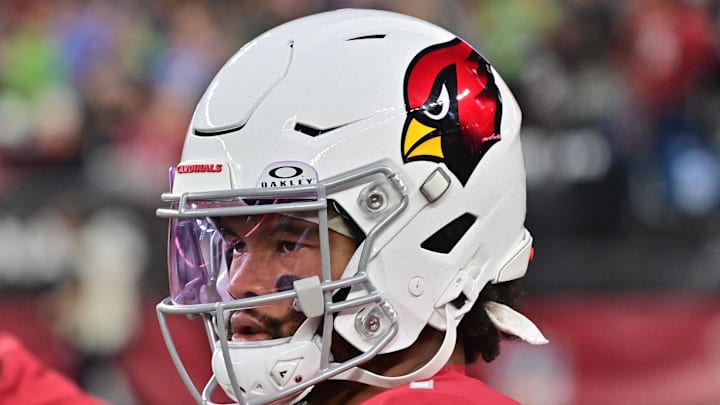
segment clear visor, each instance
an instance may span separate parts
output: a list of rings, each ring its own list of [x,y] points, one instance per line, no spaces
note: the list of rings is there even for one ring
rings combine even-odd
[[[171,298],[176,305],[188,305],[226,302],[292,290],[296,280],[317,276],[323,281],[322,245],[316,211],[304,212],[278,212],[279,200],[255,200],[250,204],[238,199],[230,201],[193,202],[193,208],[220,208],[220,212],[232,207],[267,206],[271,212],[253,215],[218,216],[174,219],[170,220],[168,259]],[[304,319],[296,299],[284,299],[232,314],[231,329],[235,333],[246,334],[243,340],[256,340],[289,336]],[[338,278],[356,248],[355,241],[330,230],[328,243],[333,247],[328,253],[331,278]]]

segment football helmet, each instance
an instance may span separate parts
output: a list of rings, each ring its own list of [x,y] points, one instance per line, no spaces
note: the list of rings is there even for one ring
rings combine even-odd
[[[184,145],[181,162],[171,170],[171,191],[161,197],[169,205],[156,211],[158,216],[170,219],[168,252],[170,296],[157,306],[163,333],[179,372],[198,403],[210,403],[210,394],[219,386],[237,403],[259,404],[297,401],[317,383],[329,379],[345,379],[386,387],[432,376],[446,363],[455,345],[456,327],[486,284],[517,279],[525,274],[533,241],[525,227],[525,174],[519,134],[522,113],[506,84],[487,60],[465,42],[444,29],[418,19],[390,12],[367,10],[339,10],[305,17],[274,28],[243,46],[220,70],[197,105]],[[193,385],[178,355],[165,319],[168,314],[203,315],[212,352],[213,377],[201,391]],[[423,367],[405,376],[386,377],[365,370],[361,365],[377,355],[409,348],[427,325],[446,332],[441,350]],[[333,339],[344,339],[362,354],[336,362],[331,349]]]

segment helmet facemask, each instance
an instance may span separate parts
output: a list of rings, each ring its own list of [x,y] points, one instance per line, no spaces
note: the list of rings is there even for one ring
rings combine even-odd
[[[163,195],[165,200],[171,202],[171,209],[158,209],[158,215],[170,218],[168,252],[170,296],[157,306],[163,333],[179,372],[196,400],[210,402],[209,397],[218,384],[237,403],[258,403],[291,402],[299,400],[321,376],[325,379],[373,358],[367,355],[339,364],[332,363],[331,347],[334,313],[381,301],[365,272],[363,263],[367,263],[374,233],[382,230],[384,224],[404,208],[403,203],[388,211],[361,245],[350,237],[350,228],[328,199],[324,198],[325,188],[322,184],[314,187],[292,188],[272,192],[262,189]],[[167,313],[203,316],[213,355],[213,376],[201,394],[190,380],[176,350],[164,317]],[[333,295],[342,289],[346,291],[355,286],[369,293],[363,297],[333,303]],[[396,328],[385,328],[383,336],[377,337],[375,354],[394,336]]]

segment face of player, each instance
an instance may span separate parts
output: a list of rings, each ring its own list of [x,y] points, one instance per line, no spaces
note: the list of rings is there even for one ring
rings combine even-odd
[[[322,277],[320,238],[317,223],[281,214],[266,214],[253,216],[224,217],[219,222],[219,228],[225,242],[225,256],[228,266],[226,292],[230,299],[248,298],[293,289],[293,281],[315,275]],[[306,318],[292,300],[286,300],[245,310],[234,311],[230,318],[228,330],[232,341],[257,341],[291,336]],[[356,248],[356,243],[351,239],[330,230],[329,234],[331,275],[333,279],[339,278]]]

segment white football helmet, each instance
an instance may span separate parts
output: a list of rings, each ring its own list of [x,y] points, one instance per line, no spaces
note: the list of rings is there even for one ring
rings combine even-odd
[[[452,33],[419,19],[388,12],[368,10],[339,10],[302,18],[274,28],[242,47],[217,74],[197,106],[184,146],[181,163],[171,171],[172,191],[162,196],[171,206],[157,210],[158,216],[170,219],[168,254],[171,295],[157,306],[162,329],[179,372],[198,403],[210,403],[210,394],[219,386],[240,404],[293,403],[324,379],[347,379],[387,387],[434,375],[447,361],[454,347],[457,323],[472,306],[485,285],[519,278],[525,274],[533,240],[525,227],[525,174],[519,136],[521,111],[502,78],[480,54]],[[192,383],[179,358],[165,321],[165,314],[203,315],[213,353],[213,377],[201,392]],[[425,326],[447,331],[442,348],[424,367],[403,377],[386,377],[364,370],[361,365],[377,355],[411,347]],[[335,361],[331,349],[334,331],[362,353],[347,361]],[[271,246],[266,256],[283,261],[278,270],[269,264],[249,265],[251,244]],[[265,324],[261,312],[282,304],[292,327]],[[330,247],[340,234],[354,238],[351,254],[340,260]],[[295,259],[308,252],[307,265]],[[287,244],[286,232],[292,233],[293,245]]]

